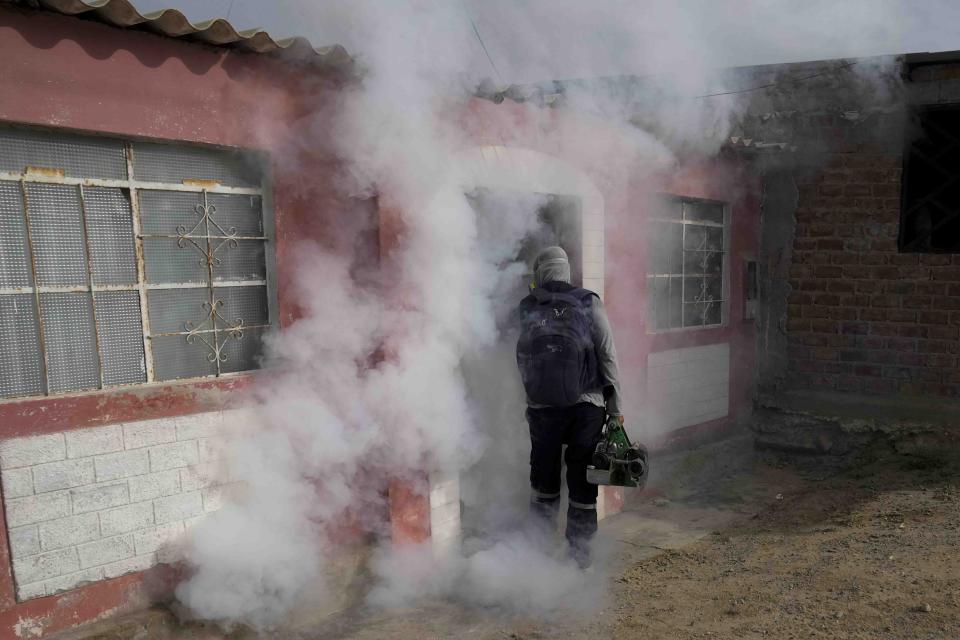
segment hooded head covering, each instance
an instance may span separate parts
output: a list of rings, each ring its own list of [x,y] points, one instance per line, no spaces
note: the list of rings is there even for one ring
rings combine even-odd
[[[550,282],[561,281],[569,284],[571,276],[568,257],[564,249],[558,246],[552,246],[540,251],[534,263],[535,286],[541,287]]]

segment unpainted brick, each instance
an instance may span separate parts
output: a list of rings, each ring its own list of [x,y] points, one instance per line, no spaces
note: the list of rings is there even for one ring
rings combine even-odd
[[[892,308],[887,311],[887,320],[893,322],[915,323],[917,320],[918,312],[914,310],[906,309]]]
[[[909,338],[903,338],[893,337],[888,339],[887,343],[888,347],[892,350],[908,352],[915,352],[917,349],[917,341]]]
[[[921,366],[923,361],[921,355],[916,353],[900,353],[897,360],[900,365],[909,366]]]

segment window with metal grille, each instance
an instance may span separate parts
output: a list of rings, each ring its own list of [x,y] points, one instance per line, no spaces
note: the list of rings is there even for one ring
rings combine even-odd
[[[901,252],[930,253],[960,253],[960,107],[923,108],[918,114],[919,133],[910,144],[904,157],[899,243]]]
[[[253,154],[182,145],[161,144],[13,128],[0,128],[0,398],[45,395],[167,380],[221,375],[257,367],[263,332],[270,326],[273,308],[272,223],[264,199],[261,164]]]
[[[651,222],[648,270],[647,274],[648,294],[648,326],[654,331],[721,325],[725,319],[727,209],[725,204],[700,200],[669,198],[661,201]]]

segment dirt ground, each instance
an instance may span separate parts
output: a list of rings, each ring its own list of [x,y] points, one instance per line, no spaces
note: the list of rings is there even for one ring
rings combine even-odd
[[[270,638],[377,640],[472,638],[479,640],[513,640],[621,638],[939,638],[960,638],[960,454],[942,447],[905,456],[882,446],[861,454],[855,463],[839,468],[808,461],[755,454],[747,436],[659,460],[660,476],[653,479],[661,495],[634,496],[624,513],[604,523],[602,536],[613,552],[598,570],[610,573],[606,595],[600,608],[584,618],[557,613],[533,618],[451,602],[427,602],[413,610],[394,612],[352,609],[309,629],[302,626],[269,634]],[[162,636],[186,639],[224,637],[199,627],[178,628]],[[139,636],[115,630],[87,638],[161,637],[160,633]],[[251,638],[251,634],[235,633],[230,638]]]

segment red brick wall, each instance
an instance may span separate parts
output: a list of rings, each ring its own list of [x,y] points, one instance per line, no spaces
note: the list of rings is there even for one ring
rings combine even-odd
[[[960,256],[898,253],[897,246],[900,205],[901,157],[900,153],[855,150],[833,154],[822,171],[798,181],[799,195],[796,223],[787,327],[790,339],[788,383],[791,387],[814,388],[882,394],[960,395],[960,381],[958,329],[960,325]]]

